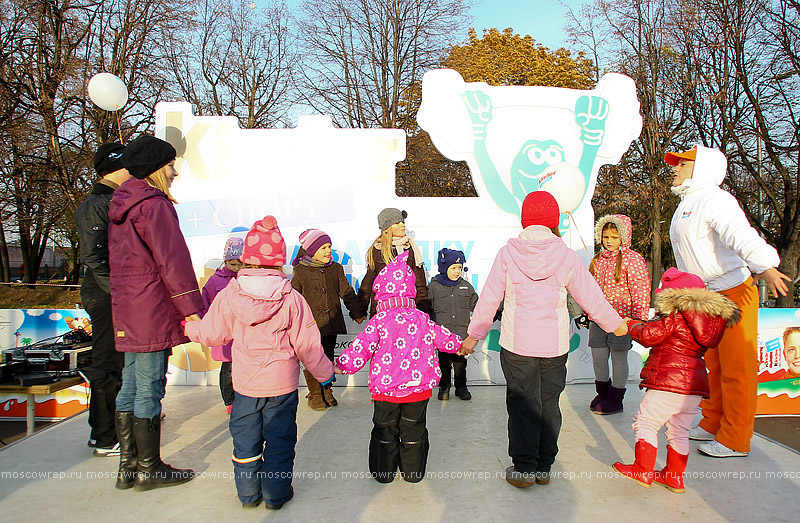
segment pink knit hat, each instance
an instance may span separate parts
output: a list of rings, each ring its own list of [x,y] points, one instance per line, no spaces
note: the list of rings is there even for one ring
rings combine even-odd
[[[701,278],[693,274],[687,272],[683,272],[673,267],[671,267],[662,275],[660,287],[654,293],[658,293],[666,289],[679,288],[699,288],[704,289],[706,286]]]
[[[382,269],[375,278],[372,288],[375,293],[375,299],[379,302],[395,298],[401,298],[410,299],[413,307],[413,301],[417,293],[415,285],[416,279],[414,274],[407,261],[409,256],[409,251],[405,251],[393,260]]]
[[[274,266],[283,266],[286,261],[286,245],[278,227],[276,217],[268,215],[261,220],[255,223],[246,236],[241,260],[244,264]]]
[[[299,236],[299,240],[304,250],[309,256],[313,257],[317,250],[325,244],[328,243],[332,243],[330,236],[318,229],[308,229]]]

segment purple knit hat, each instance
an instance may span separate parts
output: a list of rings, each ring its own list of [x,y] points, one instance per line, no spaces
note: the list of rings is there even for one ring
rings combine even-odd
[[[243,252],[244,240],[242,237],[232,236],[227,239],[224,249],[224,255],[223,257],[224,261],[235,260],[239,260]]]
[[[299,236],[299,240],[303,248],[308,255],[309,256],[313,257],[317,250],[325,244],[328,243],[332,243],[330,236],[318,229],[308,229]]]

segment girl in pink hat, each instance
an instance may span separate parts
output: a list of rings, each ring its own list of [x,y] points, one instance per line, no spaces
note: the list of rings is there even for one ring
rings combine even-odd
[[[229,423],[234,448],[232,457],[238,496],[244,507],[255,507],[263,501],[268,509],[279,509],[293,497],[292,477],[297,435],[296,422],[300,361],[323,386],[333,380],[333,365],[326,357],[320,342],[320,333],[307,302],[293,287],[281,268],[286,263],[286,246],[274,216],[267,216],[252,226],[245,239],[241,259],[243,267],[238,274],[218,295],[202,320],[185,323],[186,334],[191,340],[210,346],[219,345],[232,341],[232,377],[235,396]]]
[[[369,470],[379,483],[388,483],[394,480],[398,468],[405,481],[415,483],[421,481],[425,475],[429,444],[426,422],[426,412],[432,389],[438,385],[442,375],[435,353],[436,350],[463,355],[473,351],[460,349],[461,338],[433,322],[428,315],[416,308],[416,277],[408,262],[409,254],[407,250],[387,264],[377,275],[372,285],[377,311],[354,341],[337,359],[337,371],[352,375],[370,362],[369,389],[372,395],[374,411],[372,435],[369,448]]]
[[[740,318],[740,310],[733,301],[721,294],[707,289],[702,278],[670,267],[664,274],[654,302],[656,317],[650,321],[630,320],[628,324],[632,338],[644,346],[651,348],[641,374],[640,388],[647,389],[634,420],[633,427],[636,435],[635,461],[631,466],[616,462],[613,467],[619,473],[645,487],[649,488],[654,481],[677,493],[684,493],[684,475],[689,453],[689,431],[701,400],[709,397],[709,381],[703,357],[708,349],[716,347],[727,328],[737,323]],[[668,441],[666,466],[659,472],[654,471],[658,448],[658,432],[666,424]]]

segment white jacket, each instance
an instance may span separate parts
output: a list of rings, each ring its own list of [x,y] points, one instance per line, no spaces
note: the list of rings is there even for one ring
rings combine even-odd
[[[670,229],[670,237],[678,269],[701,276],[710,290],[721,291],[733,288],[745,282],[752,272],[757,274],[779,265],[780,261],[777,251],[760,237],[733,196],[719,187],[727,173],[727,161],[723,153],[718,150],[697,145],[697,153],[692,178],[685,181],[676,191],[680,194],[681,200],[672,218]]]

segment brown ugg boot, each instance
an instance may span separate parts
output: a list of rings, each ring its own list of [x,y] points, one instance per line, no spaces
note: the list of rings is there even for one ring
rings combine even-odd
[[[304,369],[304,374],[309,392],[306,397],[308,400],[308,405],[312,410],[319,411],[323,411],[327,409],[327,405],[322,394],[322,388],[320,384],[309,371]]]
[[[329,407],[333,407],[338,405],[338,401],[337,401],[332,392],[332,387],[333,386],[329,385],[323,388],[324,399]]]

